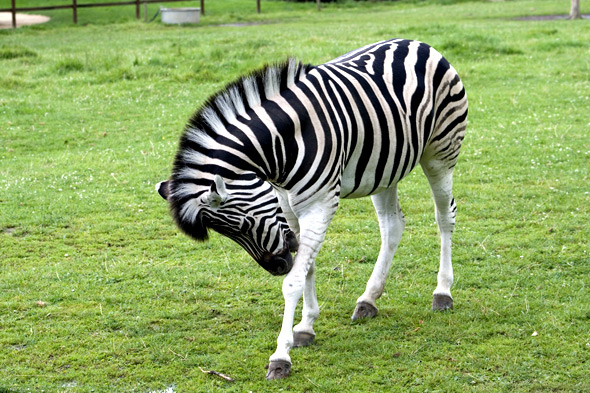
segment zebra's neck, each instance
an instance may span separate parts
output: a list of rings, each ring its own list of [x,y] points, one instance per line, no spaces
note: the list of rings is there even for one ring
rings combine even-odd
[[[200,167],[208,167],[207,171],[217,171],[225,173],[225,177],[233,178],[244,172],[253,172],[263,179],[276,180],[280,175],[282,163],[277,162],[285,157],[275,156],[275,160],[268,160],[268,149],[275,148],[273,139],[260,116],[262,106],[268,105],[270,100],[279,96],[307,75],[313,66],[303,64],[293,57],[280,64],[266,66],[229,84],[219,92],[210,97],[207,101],[192,117],[187,124],[181,145],[182,161]],[[268,144],[261,145],[260,141],[266,139],[259,134],[269,132],[267,140]],[[219,159],[219,164],[215,166],[215,157]],[[228,161],[234,165],[227,165]]]

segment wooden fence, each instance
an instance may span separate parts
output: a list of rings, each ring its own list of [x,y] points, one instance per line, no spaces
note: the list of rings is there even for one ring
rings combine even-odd
[[[137,19],[140,19],[140,5],[142,4],[146,5],[149,3],[160,3],[186,1],[187,0],[133,0],[110,2],[77,4],[77,0],[72,0],[71,4],[47,6],[27,7],[16,8],[16,0],[11,0],[11,8],[4,9],[0,9],[0,12],[12,12],[12,24],[13,28],[16,28],[16,13],[22,11],[54,10],[57,9],[66,9],[71,8],[73,11],[73,22],[77,24],[77,12],[78,8],[99,7],[116,6],[131,5],[135,5]],[[205,13],[204,0],[200,0],[200,11],[203,16]],[[257,10],[260,14],[260,0],[257,0]]]

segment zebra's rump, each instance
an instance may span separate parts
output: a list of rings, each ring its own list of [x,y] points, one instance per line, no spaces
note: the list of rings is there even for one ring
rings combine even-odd
[[[306,84],[306,95],[324,103],[314,105],[331,128],[322,130],[318,138],[319,143],[326,142],[324,153],[336,144],[342,155],[334,154],[334,160],[339,166],[341,197],[360,197],[379,192],[402,179],[418,164],[425,153],[438,156],[454,166],[464,133],[467,113],[467,101],[463,86],[454,68],[432,47],[416,41],[396,39],[365,46],[311,70],[302,84]]]

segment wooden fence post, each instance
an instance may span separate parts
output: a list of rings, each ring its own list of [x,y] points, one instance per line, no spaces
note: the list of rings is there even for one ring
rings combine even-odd
[[[261,10],[260,0],[257,0],[257,13],[260,14]]]
[[[139,20],[140,18],[140,0],[136,0],[136,19]]]
[[[204,0],[200,0],[200,11],[201,15],[205,16],[205,7]]]
[[[16,9],[15,0],[12,0],[11,3],[12,9],[11,14],[12,12],[12,25],[13,29],[16,29]]]
[[[77,23],[77,0],[72,0],[73,16],[73,21],[76,25]]]

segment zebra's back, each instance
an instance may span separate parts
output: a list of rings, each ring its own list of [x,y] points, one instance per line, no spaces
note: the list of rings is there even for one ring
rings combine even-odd
[[[425,154],[439,156],[447,160],[450,167],[455,164],[465,127],[467,112],[467,100],[462,84],[455,70],[436,50],[425,44],[415,41],[395,39],[366,46],[315,68],[307,75],[307,80],[324,103],[321,109],[326,119],[333,119],[329,129],[323,129],[323,135],[333,134],[328,138],[332,141],[341,138],[341,155],[336,154],[340,167],[340,192],[342,197],[360,197],[376,193],[399,181],[413,169]]]

